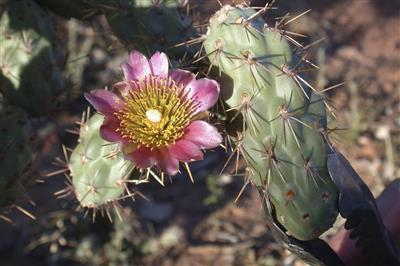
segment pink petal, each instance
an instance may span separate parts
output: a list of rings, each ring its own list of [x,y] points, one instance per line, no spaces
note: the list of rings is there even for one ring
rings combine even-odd
[[[129,61],[122,64],[121,67],[123,71],[125,78],[127,81],[136,80],[141,80],[151,73],[150,65],[147,59],[144,55],[137,51],[133,50],[130,54],[130,56]]]
[[[171,156],[181,161],[189,162],[192,161],[202,160],[203,158],[203,154],[200,147],[194,143],[190,141],[184,139],[180,139],[174,144],[169,147],[169,149]]]
[[[165,53],[161,53],[157,51],[152,56],[150,60],[150,66],[154,75],[157,75],[167,79],[168,76],[168,71],[169,67],[168,58]]]
[[[141,146],[135,150],[131,153],[125,155],[125,159],[130,160],[134,163],[136,167],[144,169],[153,166],[156,161],[156,151],[152,151],[151,149],[144,146]]]
[[[171,176],[173,176],[177,174],[179,170],[179,160],[171,156],[171,155],[168,150],[164,149],[160,149],[157,155],[157,164],[161,170],[163,172]]]
[[[124,141],[124,140],[121,135],[117,130],[119,127],[119,121],[111,117],[106,117],[104,122],[102,126],[100,128],[100,134],[102,138],[106,140],[111,142],[115,142]]]
[[[189,71],[181,70],[182,69],[178,69],[170,71],[170,76],[178,85],[181,84],[182,84],[184,88],[189,83],[194,79],[195,79],[195,75]]]
[[[199,112],[207,110],[211,107],[217,102],[220,89],[219,84],[214,80],[204,78],[196,80],[192,80],[187,86],[189,93],[188,97],[196,97],[199,104],[197,111]]]
[[[192,142],[196,144],[202,148],[208,149],[217,147],[222,141],[222,137],[216,128],[208,123],[200,120],[196,120],[191,123],[185,130],[183,138]]]
[[[117,112],[123,108],[123,103],[119,97],[113,93],[112,92],[101,89],[96,89],[98,90],[94,90],[89,93],[85,93],[84,95],[85,97],[94,108],[99,112],[105,115],[112,115],[116,112]]]

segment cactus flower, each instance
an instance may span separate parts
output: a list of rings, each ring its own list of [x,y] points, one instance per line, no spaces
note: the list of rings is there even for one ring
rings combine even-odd
[[[126,80],[114,84],[114,92],[98,89],[85,94],[86,99],[91,103],[96,110],[105,116],[104,122],[100,129],[100,134],[106,141],[119,142],[125,158],[132,161],[137,167],[143,169],[158,166],[161,172],[172,176],[178,173],[180,161],[185,162],[190,162],[203,159],[202,149],[214,148],[221,143],[222,138],[215,127],[204,121],[196,119],[197,115],[213,106],[217,101],[219,93],[219,85],[216,81],[205,78],[197,79],[191,72],[179,69],[169,70],[168,58],[164,53],[156,52],[149,60],[142,54],[136,51],[132,51],[127,62],[121,65]]]

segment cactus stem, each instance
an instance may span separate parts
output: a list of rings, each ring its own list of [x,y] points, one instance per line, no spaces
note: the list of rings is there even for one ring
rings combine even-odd
[[[118,201],[128,198],[133,198],[134,195],[139,194],[134,190],[128,188],[128,184],[132,184],[137,185],[148,181],[141,176],[136,179],[130,177],[135,168],[127,161],[123,160],[117,145],[111,146],[113,144],[103,141],[100,137],[98,132],[102,119],[98,114],[90,118],[90,110],[83,113],[81,121],[77,123],[80,127],[80,138],[78,147],[73,150],[63,146],[64,160],[57,158],[55,165],[61,166],[63,169],[56,171],[59,173],[63,172],[67,180],[66,185],[67,187],[55,193],[56,198],[64,198],[74,194],[79,203],[78,209],[92,210],[94,217],[96,212],[100,211],[106,214],[103,208],[112,207]],[[69,175],[65,173],[65,169],[69,170]],[[118,167],[113,167],[115,163]],[[104,165],[99,164],[104,162]]]
[[[269,160],[268,161],[268,165],[269,173],[272,166],[272,165],[276,167],[277,171],[279,172],[281,176],[283,181],[286,182],[285,177],[284,179],[283,175],[278,166],[279,163],[283,163],[288,164],[292,166],[296,166],[295,164],[287,160],[282,159],[277,157],[276,153],[275,152],[275,145],[271,142],[270,142],[267,147],[264,143],[263,145],[265,149],[264,151],[253,148],[253,150],[254,150],[261,153],[265,155],[265,156],[260,158],[265,159]],[[267,181],[267,185],[269,182],[269,178]]]
[[[263,179],[262,174],[258,171],[254,169],[252,164],[250,164],[248,165],[252,167],[253,168],[249,168],[249,177],[250,175],[253,176],[252,179],[257,178],[258,178],[260,183],[263,184]],[[254,183],[253,180],[252,183]]]
[[[271,205],[267,208],[270,216],[273,203],[277,219],[293,236],[301,240],[308,240],[316,237],[332,225],[337,212],[335,200],[337,196],[335,188],[326,172],[326,145],[321,136],[328,142],[325,130],[327,122],[323,99],[313,86],[301,77],[300,73],[307,71],[316,66],[307,60],[309,46],[305,47],[290,36],[299,35],[291,32],[287,33],[279,27],[284,26],[294,21],[306,13],[290,18],[286,15],[273,27],[268,26],[260,16],[261,12],[240,6],[224,6],[211,19],[204,44],[205,50],[214,68],[219,69],[223,89],[227,88],[222,95],[226,108],[230,109],[225,122],[231,127],[226,130],[235,139],[235,130],[244,136],[243,147],[239,149],[247,164],[250,181],[267,195]],[[317,208],[310,208],[309,202],[316,202],[317,198],[320,202]],[[329,192],[332,196],[327,198],[325,205],[323,192]],[[290,42],[298,47],[293,48]],[[244,126],[240,127],[243,121]]]
[[[243,119],[243,130],[247,127],[249,127],[253,132],[256,136],[258,134],[258,130],[260,127],[260,122],[258,118],[269,124],[269,121],[267,120],[252,107],[254,99],[258,96],[261,90],[260,88],[250,96],[248,95],[243,95],[241,101],[241,103],[237,106],[230,108],[226,110],[227,112],[234,111],[236,112],[230,120],[231,124],[236,118],[237,120],[238,116],[242,114],[246,119]]]
[[[259,85],[257,79],[258,81],[257,77],[261,78],[263,82],[267,82],[268,84],[268,80],[258,71],[257,66],[258,66],[270,72],[270,70],[266,67],[259,63],[256,58],[252,56],[250,51],[243,51],[242,54],[243,58],[236,58],[236,57],[233,59],[242,60],[243,62],[243,64],[238,66],[237,69],[242,67],[244,65],[248,65],[250,73],[251,73],[254,82],[257,86]]]
[[[314,176],[314,170],[313,172],[310,168],[306,167],[305,168],[305,169],[307,173],[307,178],[312,180],[314,185],[315,185],[315,188],[318,188],[318,184],[315,177]],[[319,175],[318,175],[320,180],[322,180],[326,185],[326,181],[325,183]]]
[[[288,183],[285,177],[284,176],[282,171],[278,164],[280,162],[277,160],[273,160],[272,163],[273,165],[276,169],[278,173],[278,174],[281,178],[284,183]]]

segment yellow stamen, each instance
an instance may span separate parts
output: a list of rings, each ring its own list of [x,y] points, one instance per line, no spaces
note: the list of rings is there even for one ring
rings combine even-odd
[[[120,126],[117,130],[121,132],[123,137],[127,139],[131,143],[152,148],[162,147],[173,143],[181,137],[182,137],[184,128],[190,123],[193,118],[195,109],[195,102],[184,95],[184,91],[182,87],[177,85],[172,79],[164,79],[157,77],[150,77],[141,81],[135,81],[135,86],[140,89],[133,90],[126,96],[124,108],[116,114],[120,121]]]

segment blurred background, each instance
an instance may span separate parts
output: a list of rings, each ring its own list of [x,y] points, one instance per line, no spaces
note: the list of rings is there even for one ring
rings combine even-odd
[[[6,215],[12,222],[0,220],[0,265],[227,265],[305,265],[285,251],[274,241],[266,228],[259,196],[248,185],[239,199],[235,201],[244,184],[243,177],[231,175],[234,166],[228,166],[223,175],[219,175],[227,157],[223,149],[208,152],[206,160],[191,164],[195,179],[194,185],[186,175],[173,177],[163,188],[156,181],[139,188],[144,196],[122,202],[122,221],[113,216],[113,223],[99,214],[93,222],[91,214],[78,209],[73,197],[58,199],[54,193],[65,188],[65,178],[62,174],[46,177],[50,173],[59,170],[53,163],[56,157],[63,158],[61,145],[74,148],[77,137],[67,131],[75,128],[88,104],[80,94],[84,91],[111,85],[122,78],[120,67],[128,52],[111,33],[106,20],[102,16],[88,22],[56,17],[57,37],[67,45],[68,56],[66,67],[68,74],[67,84],[72,90],[67,107],[53,112],[49,115],[32,121],[40,140],[37,158],[37,171],[31,176],[38,181],[26,191],[26,200],[20,205],[34,216],[34,220],[16,209]],[[318,43],[311,49],[310,58],[321,70],[305,73],[310,83],[321,90],[341,83],[345,84],[327,92],[331,104],[335,107],[336,119],[330,118],[330,127],[334,132],[334,144],[349,160],[368,185],[375,196],[379,195],[387,184],[400,175],[400,0],[277,0],[273,10],[267,11],[266,20],[271,23],[288,13],[293,17],[310,9],[308,13],[287,25],[287,30],[308,36],[295,38],[298,42],[306,44]],[[217,0],[194,1],[190,2],[199,11],[198,22],[204,21],[220,7]],[[264,6],[266,1],[251,1],[253,6]],[[337,226],[326,233],[324,237],[328,238],[336,232]]]

